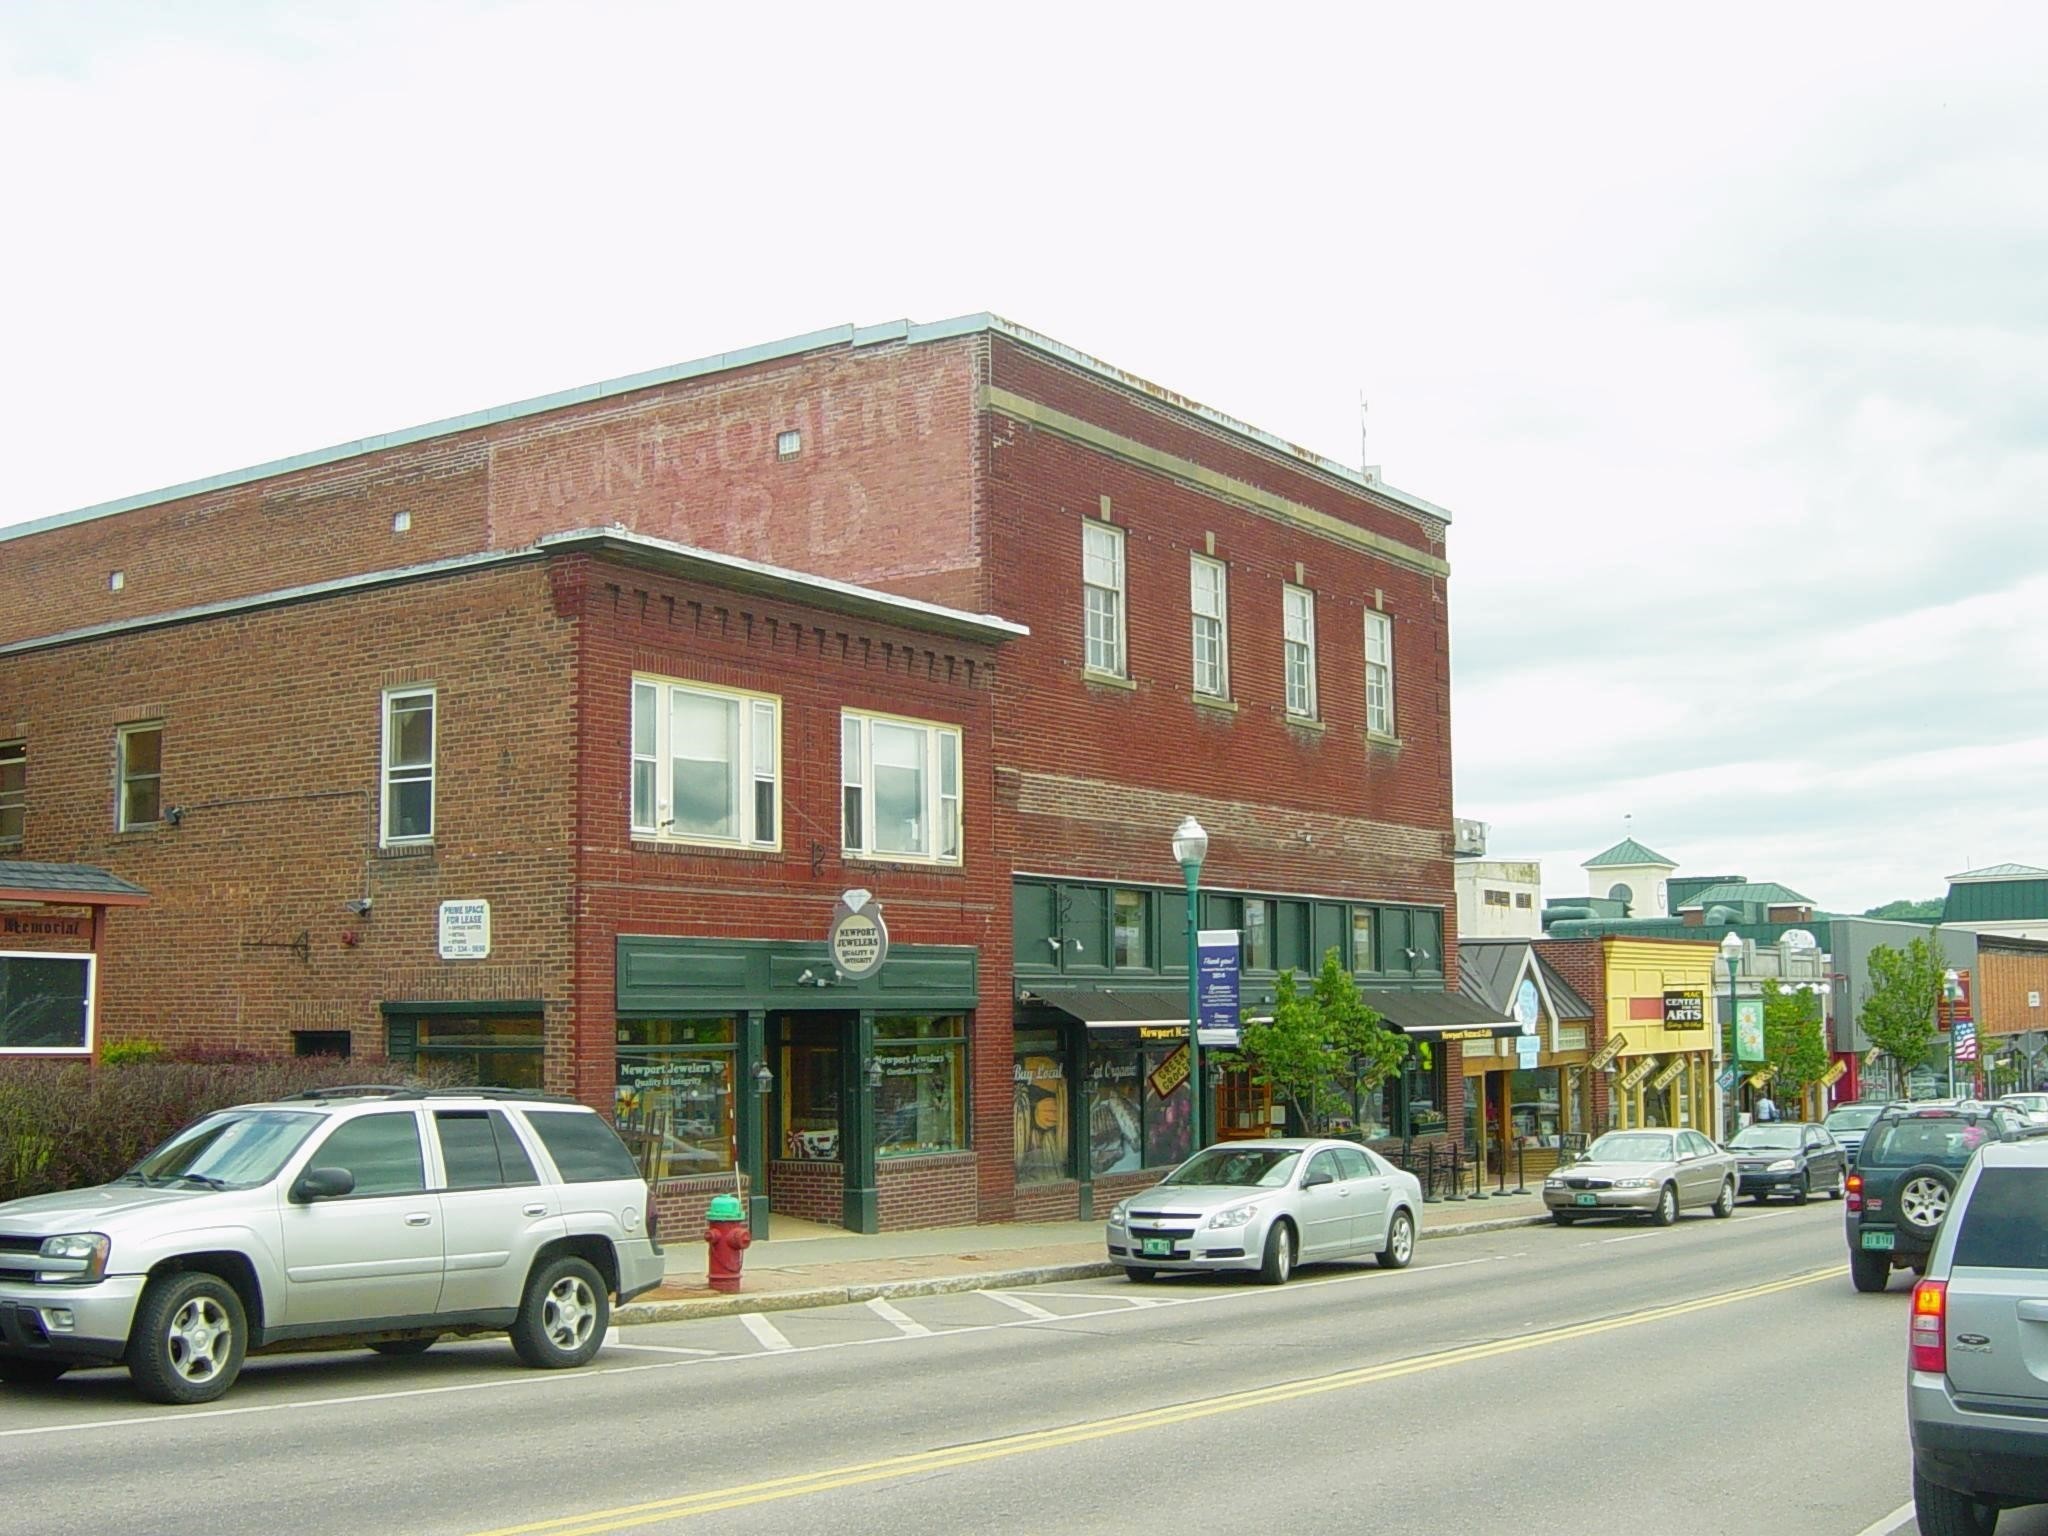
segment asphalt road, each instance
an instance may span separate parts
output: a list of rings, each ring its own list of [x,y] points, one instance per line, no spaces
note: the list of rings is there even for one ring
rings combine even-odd
[[[683,1528],[721,1533],[990,1533],[1295,1530],[1872,1536],[1897,1528],[1911,1487],[1902,1409],[1906,1276],[1881,1298],[1855,1295],[1845,1274],[1839,1205],[1688,1216],[1673,1230],[1601,1225],[1527,1228],[1421,1244],[1413,1269],[1313,1268],[1279,1290],[1239,1281],[1094,1282],[628,1329],[584,1372],[529,1373],[501,1341],[452,1342],[410,1361],[357,1352],[257,1359],[222,1404],[193,1411],[139,1405],[120,1372],[79,1373],[50,1388],[0,1390],[0,1531],[132,1533],[407,1532],[552,1536]],[[2005,1517],[2000,1536],[2048,1533],[2037,1511]]]

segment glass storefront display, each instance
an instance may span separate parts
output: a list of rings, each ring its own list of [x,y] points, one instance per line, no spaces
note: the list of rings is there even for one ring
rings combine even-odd
[[[457,1067],[479,1086],[539,1090],[543,1085],[543,1022],[539,1016],[423,1014],[404,1019],[394,1014],[388,1024],[394,1036],[408,1022],[416,1032],[416,1058],[419,1063]]]
[[[883,1158],[960,1150],[966,1146],[964,1115],[965,1016],[959,1015],[877,1017],[874,1026],[874,1058],[881,1070],[874,1108],[876,1155]]]
[[[1514,1071],[1509,1075],[1510,1136],[1514,1145],[1529,1148],[1556,1148],[1560,1146],[1567,1116],[1562,1097],[1562,1069],[1554,1067]]]
[[[1089,1069],[1091,1097],[1089,1135],[1091,1172],[1098,1175],[1176,1164],[1190,1155],[1192,1095],[1188,1081],[1188,1054],[1185,1042],[1113,1043],[1090,1038]]]
[[[736,1148],[733,1089],[737,1020],[729,1017],[698,1019],[622,1020],[618,1023],[616,1126],[648,1180],[727,1171],[733,1167]]]
[[[1013,1073],[1015,1176],[1019,1185],[1071,1178],[1071,1103],[1060,1031],[1054,1030],[1021,1030],[1016,1033]]]
[[[783,1023],[779,1040],[779,1071],[777,1075],[781,1108],[781,1144],[772,1153],[788,1160],[830,1161],[839,1159],[840,1100],[842,1059],[841,1028],[837,1022],[792,1018]]]

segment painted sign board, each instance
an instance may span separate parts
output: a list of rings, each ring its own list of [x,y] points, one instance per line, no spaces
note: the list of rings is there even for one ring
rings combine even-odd
[[[1620,1053],[1627,1048],[1628,1041],[1625,1035],[1619,1033],[1610,1036],[1607,1042],[1591,1059],[1589,1065],[1596,1070],[1604,1069],[1617,1058]]]
[[[453,900],[439,903],[438,952],[442,960],[487,959],[491,949],[490,907],[488,900]]]
[[[1685,1058],[1681,1056],[1673,1059],[1650,1080],[1650,1088],[1660,1091],[1669,1086],[1685,1069]]]
[[[1705,996],[1703,989],[1666,989],[1662,995],[1663,1005],[1662,1020],[1666,1029],[1693,1029],[1704,1028],[1706,1021]]]
[[[1646,1056],[1629,1069],[1619,1080],[1619,1087],[1624,1090],[1632,1090],[1642,1083],[1658,1066],[1658,1058],[1654,1056]]]
[[[1198,1025],[1201,1044],[1234,1048],[1241,1043],[1240,1012],[1240,972],[1241,938],[1239,930],[1199,930],[1198,935]]]
[[[851,889],[844,892],[837,902],[828,932],[828,948],[833,966],[847,980],[862,980],[878,971],[887,957],[889,938],[881,907],[866,889]]]

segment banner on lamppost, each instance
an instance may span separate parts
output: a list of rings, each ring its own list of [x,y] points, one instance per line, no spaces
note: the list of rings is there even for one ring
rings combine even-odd
[[[1240,1004],[1240,967],[1241,939],[1239,930],[1202,930],[1198,932],[1198,1039],[1202,1045],[1236,1049],[1241,1043]]]
[[[1762,998],[1747,998],[1737,1000],[1735,1020],[1736,1052],[1738,1061],[1760,1062],[1766,1059],[1764,1039],[1764,1015]]]
[[[1955,1017],[1952,1022],[1951,1040],[1955,1059],[1962,1061],[1976,1061],[1980,1053],[1974,1020],[1966,1017]]]

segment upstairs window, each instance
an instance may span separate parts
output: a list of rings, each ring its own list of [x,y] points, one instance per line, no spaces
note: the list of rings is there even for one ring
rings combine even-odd
[[[1218,698],[1229,696],[1227,634],[1227,569],[1222,562],[1199,555],[1191,557],[1191,584],[1193,687],[1196,694]]]
[[[1315,719],[1317,712],[1314,593],[1291,584],[1284,587],[1284,636],[1286,707],[1288,714],[1307,719]]]
[[[1368,611],[1365,616],[1366,688],[1366,722],[1369,733],[1390,737],[1394,736],[1393,639],[1390,616],[1382,612]]]
[[[1483,891],[1483,897],[1485,905],[1505,908],[1510,905],[1510,895],[1509,891],[1488,888]]]
[[[1113,526],[1091,522],[1084,526],[1084,581],[1087,670],[1119,677],[1125,676],[1125,576],[1123,531]]]
[[[954,863],[961,862],[961,732],[955,727],[849,712],[842,714],[842,812],[844,852],[857,855]]]
[[[635,835],[695,843],[766,848],[779,847],[779,771],[780,701],[774,697],[648,678],[634,679],[631,732],[631,828]]]
[[[385,692],[383,731],[382,843],[386,846],[430,842],[434,833],[435,724],[436,695],[433,689],[410,688]]]
[[[117,828],[123,831],[156,825],[161,819],[161,776],[162,726],[160,722],[122,726],[117,733],[118,783]]]
[[[23,843],[26,799],[26,742],[0,742],[0,848],[17,848]]]

